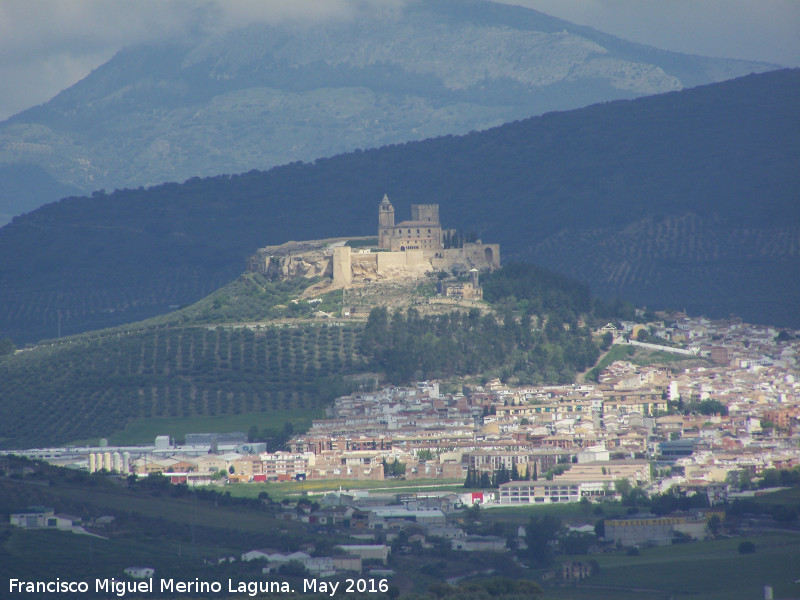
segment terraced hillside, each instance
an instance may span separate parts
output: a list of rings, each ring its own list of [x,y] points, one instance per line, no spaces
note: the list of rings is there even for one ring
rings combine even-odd
[[[12,447],[24,440],[26,444],[62,443],[94,435],[108,435],[123,428],[130,420],[159,416],[209,416],[292,408],[317,408],[344,391],[342,375],[364,369],[364,360],[357,350],[361,333],[360,327],[303,326],[259,329],[197,326],[111,334],[34,348],[0,364],[2,419],[0,423],[0,446]]]
[[[423,294],[437,277],[392,282],[348,290],[348,305],[358,307],[359,316],[354,320],[331,319],[341,308],[341,289],[327,289],[321,282],[300,278],[271,282],[250,272],[194,305],[136,324],[48,342],[0,358],[0,448],[57,445],[109,435],[157,421],[191,421],[212,417],[238,417],[229,421],[258,416],[258,426],[280,431],[288,412],[317,413],[334,398],[378,377],[399,385],[430,378],[460,382],[463,377],[498,377],[518,383],[572,382],[576,374],[594,366],[600,352],[590,330],[613,316],[614,309],[591,299],[587,286],[533,265],[512,264],[482,277],[486,301],[433,301]],[[310,303],[304,295],[314,292],[320,302]]]
[[[553,236],[532,249],[528,256],[575,278],[615,292],[620,297],[637,299],[651,305],[668,297],[672,308],[686,309],[692,314],[720,314],[716,298],[723,298],[740,311],[755,315],[763,307],[769,306],[773,316],[787,322],[796,322],[797,309],[796,298],[800,297],[800,278],[786,276],[797,268],[800,249],[800,224],[790,221],[768,229],[756,226],[733,226],[718,217],[687,213],[680,215],[657,215],[635,221],[622,228],[613,226],[576,229]],[[702,293],[677,294],[680,289],[702,290]],[[641,289],[649,291],[643,296]]]

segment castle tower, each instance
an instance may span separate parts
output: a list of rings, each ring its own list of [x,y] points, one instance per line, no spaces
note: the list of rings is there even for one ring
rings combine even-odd
[[[395,226],[394,213],[394,209],[388,198],[389,197],[385,194],[379,206],[379,248],[389,248],[391,244],[389,237],[391,232],[389,231]]]
[[[479,286],[479,272],[477,268],[472,268],[469,273],[472,286],[474,290],[477,290]]]
[[[417,222],[422,222],[437,225],[439,224],[439,204],[427,204],[423,205],[411,205],[411,220]]]

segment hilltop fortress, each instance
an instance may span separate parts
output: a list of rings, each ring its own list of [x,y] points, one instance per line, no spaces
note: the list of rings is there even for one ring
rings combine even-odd
[[[282,245],[262,248],[247,260],[247,269],[274,279],[284,279],[290,277],[329,277],[335,286],[363,282],[415,278],[421,277],[432,271],[451,271],[467,273],[473,270],[492,270],[500,266],[500,244],[466,243],[458,242],[455,248],[449,241],[458,239],[454,231],[443,229],[439,220],[439,204],[411,205],[411,220],[395,223],[394,209],[386,195],[378,206],[378,244],[372,246],[362,245],[372,238],[346,238],[301,242],[288,242]]]

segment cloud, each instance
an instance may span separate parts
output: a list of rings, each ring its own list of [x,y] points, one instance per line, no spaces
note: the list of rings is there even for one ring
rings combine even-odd
[[[253,23],[315,23],[322,20],[347,19],[366,11],[396,11],[412,0],[68,0],[0,0],[0,120],[47,100],[89,74],[121,48],[131,44],[204,33],[221,33]],[[570,0],[498,0],[531,8],[631,40],[681,52],[765,61],[788,66],[800,66],[800,3],[796,0]]]
[[[121,48],[133,44],[193,35],[199,33],[222,33],[254,23],[313,23],[335,19],[346,19],[366,10],[397,10],[406,0],[382,0],[376,3],[363,0],[171,0],[71,0],[67,2],[44,0],[1,0],[0,5],[0,84],[0,120],[47,100],[84,77],[109,59]]]
[[[509,4],[521,5],[579,24],[589,26],[625,39],[650,45],[663,49],[699,55],[762,61],[790,67],[800,67],[800,2],[795,0],[533,0],[495,0]]]
[[[158,39],[193,26],[185,3],[158,3],[169,10],[154,10],[156,2],[73,0],[67,2],[32,0],[4,0],[0,5],[0,81],[11,83],[0,92],[0,118],[5,118],[25,108],[43,102],[87,75],[92,70],[106,61],[124,45]]]

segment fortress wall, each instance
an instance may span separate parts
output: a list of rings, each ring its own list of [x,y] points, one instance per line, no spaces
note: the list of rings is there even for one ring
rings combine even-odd
[[[466,244],[464,249],[476,264],[483,264],[486,268],[493,269],[500,268],[500,248],[499,244],[479,244]]]
[[[358,265],[367,268],[371,267],[377,269],[378,265],[378,261],[377,257],[380,253],[360,253],[356,254],[351,254],[351,265],[353,266]]]
[[[377,268],[379,273],[388,268],[394,267],[417,266],[423,265],[427,262],[425,256],[424,250],[410,250],[403,252],[384,252],[376,253],[377,261]]]
[[[415,266],[422,265],[425,261],[424,254],[424,250],[411,250],[405,252],[406,265],[411,266]]]
[[[401,267],[406,265],[406,259],[405,252],[382,252],[376,253],[377,259],[377,267],[379,273],[386,268],[395,267]]]
[[[348,246],[335,247],[332,260],[333,266],[333,279],[334,283],[341,283],[348,284],[352,282],[352,277],[351,248]]]
[[[475,244],[465,244],[463,248],[453,248],[440,250],[438,253],[443,258],[436,258],[431,261],[434,267],[438,269],[448,269],[454,266],[460,266],[468,270],[472,268],[485,269],[492,269],[499,268],[500,264],[500,250],[498,244]]]

